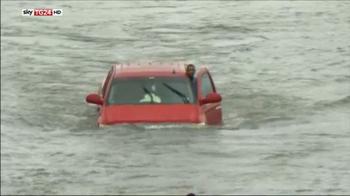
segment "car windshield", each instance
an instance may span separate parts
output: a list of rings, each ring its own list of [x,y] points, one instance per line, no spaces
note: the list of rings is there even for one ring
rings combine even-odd
[[[107,100],[107,104],[111,105],[118,104],[189,104],[194,103],[194,98],[191,86],[190,80],[185,77],[137,77],[133,78],[123,78],[113,79],[111,87]]]

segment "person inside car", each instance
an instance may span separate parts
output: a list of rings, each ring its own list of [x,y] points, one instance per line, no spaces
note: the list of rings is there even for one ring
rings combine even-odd
[[[149,88],[143,87],[143,89],[145,93],[143,99],[142,99],[138,102],[143,103],[161,103],[162,101],[160,97],[156,95],[157,89],[156,90],[156,85],[154,84],[151,85],[151,90],[147,89]]]

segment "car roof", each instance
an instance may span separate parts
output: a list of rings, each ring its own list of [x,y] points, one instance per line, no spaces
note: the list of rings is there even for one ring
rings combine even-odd
[[[117,77],[126,77],[157,76],[165,76],[172,77],[181,76],[185,76],[185,64],[183,63],[170,63],[166,64],[154,63],[148,63],[146,64],[115,64],[113,65],[114,73],[114,78]]]

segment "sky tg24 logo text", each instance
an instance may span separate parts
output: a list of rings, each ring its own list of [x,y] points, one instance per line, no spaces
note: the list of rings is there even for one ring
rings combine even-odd
[[[22,16],[62,16],[63,14],[63,10],[61,9],[42,8],[37,8],[33,9],[22,9]]]

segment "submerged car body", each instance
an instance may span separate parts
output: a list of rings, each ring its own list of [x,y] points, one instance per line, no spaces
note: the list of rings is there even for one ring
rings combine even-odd
[[[184,64],[158,65],[133,65],[117,64],[112,66],[97,93],[89,94],[86,98],[87,103],[97,104],[99,108],[99,116],[97,122],[99,126],[127,123],[202,123],[210,125],[217,125],[222,123],[221,97],[216,91],[215,85],[209,72],[206,67],[202,67],[196,72],[193,81],[186,75]]]

